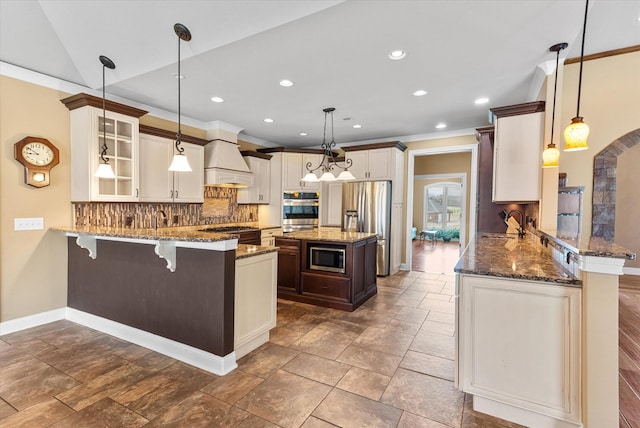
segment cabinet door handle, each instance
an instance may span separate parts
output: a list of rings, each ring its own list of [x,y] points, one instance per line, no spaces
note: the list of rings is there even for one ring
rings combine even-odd
[[[179,197],[178,192],[179,191],[175,190],[175,199],[178,199]]]
[[[136,198],[139,197],[139,190],[140,189],[136,188],[135,195]]]
[[[173,190],[170,190],[170,197],[172,200],[173,196]]]

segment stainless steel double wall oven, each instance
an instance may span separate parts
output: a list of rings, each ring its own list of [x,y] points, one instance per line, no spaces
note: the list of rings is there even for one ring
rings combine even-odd
[[[301,230],[310,230],[318,226],[319,206],[319,193],[315,192],[292,192],[283,194],[283,232],[289,232]]]

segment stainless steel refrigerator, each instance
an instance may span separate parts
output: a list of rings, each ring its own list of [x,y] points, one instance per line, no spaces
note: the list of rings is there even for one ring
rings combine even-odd
[[[342,189],[342,231],[351,231],[376,233],[378,237],[377,246],[377,276],[384,276],[389,275],[390,263],[390,240],[391,218],[391,181],[374,181],[372,182],[356,182],[344,183]]]

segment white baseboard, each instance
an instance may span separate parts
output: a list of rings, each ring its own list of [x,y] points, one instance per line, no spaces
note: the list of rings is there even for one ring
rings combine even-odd
[[[71,308],[66,308],[66,319],[113,336],[131,343],[148,348],[186,363],[218,375],[222,376],[230,372],[237,367],[235,353],[233,352],[222,357],[210,353],[157,335],[110,320]]]
[[[626,275],[636,275],[640,276],[640,268],[624,267],[623,268],[623,274]]]
[[[11,320],[0,323],[0,335],[8,334],[56,321],[65,319],[101,332],[155,351],[215,374],[222,376],[237,368],[235,351],[223,357],[138,329],[110,320],[71,308],[66,307]]]
[[[65,319],[66,308],[60,308],[58,309],[52,310],[31,315],[7,321],[0,322],[0,335],[10,334],[18,331],[61,320]]]

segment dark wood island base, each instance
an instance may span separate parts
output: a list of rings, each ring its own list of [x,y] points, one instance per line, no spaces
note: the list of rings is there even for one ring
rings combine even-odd
[[[376,235],[336,232],[335,236],[315,236],[310,232],[294,232],[282,237],[276,237],[276,245],[279,249],[278,262],[278,297],[284,299],[347,311],[353,311],[377,293],[376,261],[377,239]],[[310,257],[310,247],[327,246],[345,250],[344,261],[344,273],[313,269]]]

